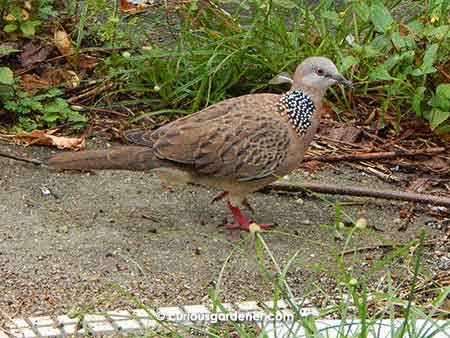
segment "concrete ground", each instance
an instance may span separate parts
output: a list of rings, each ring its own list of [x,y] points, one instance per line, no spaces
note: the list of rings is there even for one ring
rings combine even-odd
[[[209,204],[215,192],[196,186],[166,187],[152,173],[109,171],[90,173],[56,172],[0,157],[0,309],[12,317],[28,314],[46,314],[80,310],[96,310],[125,308],[131,301],[117,292],[114,285],[120,285],[131,295],[153,307],[186,304],[208,303],[208,290],[217,286],[218,277],[227,257],[234,252],[225,267],[220,287],[221,301],[270,300],[274,285],[263,279],[256,260],[254,240],[248,233],[232,232],[216,226],[231,216],[223,203]],[[300,253],[289,270],[288,279],[296,295],[302,295],[313,281],[332,292],[336,285],[322,272],[315,272],[319,266],[324,270],[335,271],[337,266],[331,251],[332,247],[342,248],[344,241],[337,240],[335,231],[325,225],[333,225],[336,218],[335,210],[317,199],[256,193],[250,199],[257,212],[256,221],[277,224],[275,231],[263,234],[279,263],[285,263],[296,251]],[[380,244],[379,236],[395,243],[404,243],[418,236],[423,228],[430,239],[442,237],[445,231],[433,225],[440,223],[425,214],[416,215],[405,231],[400,231],[403,221],[399,219],[399,211],[406,203],[360,198],[336,197],[339,201],[352,202],[343,206],[343,210],[354,218],[365,217],[378,231],[358,233],[350,244],[352,248]],[[341,166],[333,169],[308,174],[307,180],[382,188],[399,189],[378,179]],[[385,256],[386,252],[377,250],[349,258],[348,264],[356,270],[365,270],[376,260]],[[0,143],[0,151],[20,153],[36,158],[48,157],[49,149],[42,147],[23,148]],[[425,268],[437,271],[442,268],[442,262],[433,258]],[[393,267],[393,275],[404,279],[404,268]],[[300,183],[304,178],[304,172],[298,172],[290,178]]]

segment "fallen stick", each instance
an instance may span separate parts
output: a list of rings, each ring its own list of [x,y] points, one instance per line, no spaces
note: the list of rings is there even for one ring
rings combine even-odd
[[[44,164],[42,161],[35,159],[23,157],[17,155],[7,154],[9,153],[0,152],[0,157],[3,157],[11,159],[22,162],[29,163],[34,164],[32,165],[40,166]]]
[[[375,190],[372,188],[341,186],[329,184],[305,183],[297,185],[282,183],[277,183],[266,186],[259,191],[264,193],[273,192],[288,192],[295,193],[312,191],[310,192],[337,195],[344,195],[362,197],[382,198],[383,199],[407,201],[421,203],[450,207],[450,198],[435,196],[428,194],[422,194],[399,191],[387,190]]]
[[[361,247],[347,250],[342,253],[344,255],[359,253],[367,252],[385,248],[393,249],[393,248],[402,246],[408,244],[406,243],[402,244],[380,244],[372,246]],[[445,238],[443,239],[439,239],[426,241],[421,245],[426,246],[432,246],[447,243],[450,241],[450,238]]]
[[[365,153],[359,152],[359,153],[336,155],[327,155],[323,156],[317,155],[305,155],[303,161],[303,162],[314,161],[327,162],[350,161],[375,160],[386,159],[391,159],[405,157],[410,157],[426,155],[433,155],[442,153],[446,151],[446,147],[435,147],[421,150],[405,152],[406,151],[395,151],[383,152]]]
[[[368,197],[415,202],[450,207],[450,198],[435,196],[427,194],[422,194],[389,190],[374,190],[370,188],[358,187],[350,187],[327,184],[308,183],[304,183],[300,185],[295,185],[284,183],[274,183],[276,184],[268,185],[259,191],[264,193],[271,192],[291,192],[296,193],[308,191],[319,193],[335,195],[343,195],[363,197]],[[4,157],[38,166],[44,166],[45,163],[36,159],[32,159],[0,152],[0,157]]]

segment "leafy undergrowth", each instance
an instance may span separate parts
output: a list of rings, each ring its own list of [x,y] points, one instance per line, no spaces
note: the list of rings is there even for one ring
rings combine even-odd
[[[413,127],[425,133],[448,134],[450,130],[450,49],[449,0],[405,1],[389,0],[368,2],[358,1],[335,2],[322,0],[314,6],[302,1],[230,1],[213,3],[208,1],[170,2],[168,7],[152,7],[142,14],[123,13],[117,2],[102,0],[80,2],[68,1],[66,7],[52,0],[19,1],[1,0],[0,56],[3,65],[0,69],[0,119],[19,130],[53,127],[63,124],[81,128],[96,113],[107,114],[121,120],[121,127],[140,121],[150,124],[157,115],[187,114],[229,97],[256,91],[281,91],[287,89],[269,84],[270,79],[282,71],[291,72],[302,59],[311,55],[326,55],[335,60],[341,71],[356,83],[356,90],[346,93],[339,89],[332,93],[330,115],[342,122],[355,121],[374,130],[392,129],[397,135]],[[428,128],[415,122],[417,117],[425,120]]]

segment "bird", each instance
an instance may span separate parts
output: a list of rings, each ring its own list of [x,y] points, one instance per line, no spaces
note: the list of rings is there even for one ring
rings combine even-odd
[[[74,153],[68,152],[57,154],[46,161],[48,166],[55,169],[70,170],[93,170],[112,169],[156,172],[164,180],[172,184],[181,183],[193,183],[224,191],[212,200],[213,202],[224,199],[236,222],[223,225],[230,229],[251,230],[252,221],[242,211],[242,206],[250,207],[247,196],[299,168],[305,154],[318,128],[323,109],[323,102],[327,89],[334,84],[339,84],[352,87],[352,83],[339,73],[336,66],[330,59],[320,56],[305,58],[296,68],[290,90],[282,94],[266,93],[254,93],[232,98],[216,103],[197,112],[171,122],[155,130],[133,129],[124,133],[124,138],[132,144],[101,150],[90,150]],[[258,224],[261,229],[268,229],[272,224]]]

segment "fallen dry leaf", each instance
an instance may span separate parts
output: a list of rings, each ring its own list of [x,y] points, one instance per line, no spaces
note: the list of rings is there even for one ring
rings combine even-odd
[[[423,163],[426,167],[434,172],[442,173],[446,173],[450,172],[450,166],[448,162],[442,158],[438,156],[433,156],[431,159],[424,162]]]
[[[75,138],[71,138],[51,135],[56,132],[56,128],[52,130],[35,130],[31,132],[27,133],[21,133],[14,135],[9,138],[14,141],[23,144],[27,146],[32,145],[38,145],[55,146],[60,149],[81,150],[85,148],[85,137]]]
[[[432,182],[430,179],[426,178],[419,178],[421,177],[414,179],[409,185],[407,189],[407,191],[421,193],[425,191],[431,187],[432,183]]]
[[[21,82],[21,89],[32,94],[34,94],[40,90],[43,89],[47,89],[51,87],[52,87],[52,83],[48,80],[42,78],[35,74],[25,74],[21,76],[22,81]]]
[[[31,66],[31,65],[45,61],[50,53],[53,49],[53,47],[44,44],[40,42],[36,42],[32,41],[23,47],[23,51],[20,56],[20,61],[22,66],[25,67]]]
[[[149,0],[120,0],[120,6],[122,11],[124,12],[131,13],[131,14],[138,13],[144,11],[151,6],[154,2],[155,1]]]
[[[361,130],[355,127],[350,125],[351,126],[331,127],[321,127],[319,133],[321,136],[325,136],[331,139],[348,143],[354,144],[359,142],[361,138],[362,132]]]
[[[65,31],[59,30],[61,31],[55,31],[54,38],[54,43],[56,47],[63,55],[68,56],[74,54],[74,50],[72,42],[69,37],[67,33]]]

